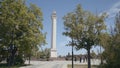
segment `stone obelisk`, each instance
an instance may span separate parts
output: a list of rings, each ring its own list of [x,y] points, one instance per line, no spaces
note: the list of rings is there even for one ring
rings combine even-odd
[[[57,54],[56,45],[56,26],[57,20],[56,22],[57,18],[56,15],[56,11],[53,11],[51,18],[52,20],[52,32],[51,36],[52,34],[51,39],[51,53],[50,57],[53,58],[57,58]]]

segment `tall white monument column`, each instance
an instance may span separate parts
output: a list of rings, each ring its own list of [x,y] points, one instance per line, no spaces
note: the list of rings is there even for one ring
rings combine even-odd
[[[57,23],[56,19],[57,19],[56,15],[56,11],[53,11],[51,18],[52,20],[52,32],[51,36],[52,34],[51,38],[52,36],[51,41],[51,58],[57,58],[57,54],[56,45],[56,21]]]

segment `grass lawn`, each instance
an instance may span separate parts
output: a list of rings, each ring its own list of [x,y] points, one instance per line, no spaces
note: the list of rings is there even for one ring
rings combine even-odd
[[[0,68],[18,68],[22,66],[28,66],[24,64],[25,65],[17,65],[9,67],[8,66],[6,63],[0,63]]]
[[[74,64],[74,68],[87,68],[87,65],[86,65]],[[73,65],[69,64],[68,63],[67,68],[72,68],[72,66]],[[93,65],[92,64],[91,68],[97,68],[97,66]]]

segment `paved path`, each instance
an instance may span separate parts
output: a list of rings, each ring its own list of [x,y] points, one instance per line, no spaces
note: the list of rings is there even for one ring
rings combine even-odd
[[[67,68],[67,64],[70,64],[72,62],[68,61],[31,61],[31,64],[33,65],[21,67],[19,68]],[[28,63],[27,61],[26,63]]]
[[[70,62],[72,61],[31,61],[31,65],[29,66],[19,67],[22,68],[67,68],[67,65],[72,63]],[[95,61],[91,61],[91,64],[94,65],[98,65],[99,64],[99,60],[97,61],[93,62]],[[86,64],[87,64],[87,62],[83,63],[79,63],[79,61],[73,63],[76,64],[83,64],[81,65]],[[28,61],[24,62],[27,64],[28,64]]]

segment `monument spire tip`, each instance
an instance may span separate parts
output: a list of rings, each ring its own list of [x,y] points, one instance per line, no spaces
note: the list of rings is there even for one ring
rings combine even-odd
[[[54,9],[53,12],[54,13],[56,14],[56,11]]]

